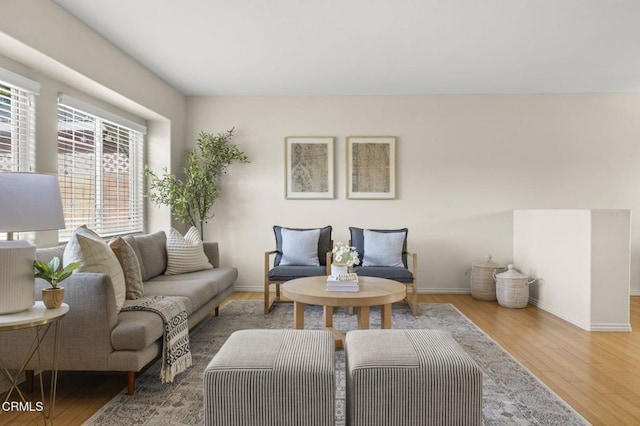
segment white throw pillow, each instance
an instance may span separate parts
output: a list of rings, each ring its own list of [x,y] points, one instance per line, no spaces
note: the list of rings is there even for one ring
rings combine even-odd
[[[318,249],[318,243],[320,235],[320,229],[306,230],[294,230],[283,228],[281,229],[282,243],[282,257],[280,263],[281,266],[319,266]]]
[[[364,253],[363,266],[377,266],[404,267],[402,256],[404,241],[406,237],[406,232],[377,232],[365,229],[364,231]]]
[[[65,248],[63,255],[63,266],[65,267],[71,263],[80,262],[84,265],[78,271],[86,272],[103,273],[109,276],[114,288],[117,311],[120,311],[124,303],[126,295],[126,288],[124,275],[120,264],[116,256],[106,242],[97,234],[84,225],[74,230]]]
[[[208,269],[214,269],[204,252],[202,240],[197,229],[193,225],[183,237],[180,232],[171,227],[166,233],[167,237],[167,242],[166,242],[168,261],[165,275],[172,275]]]

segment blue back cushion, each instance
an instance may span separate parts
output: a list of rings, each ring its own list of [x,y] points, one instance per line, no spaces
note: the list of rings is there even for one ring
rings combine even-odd
[[[326,226],[322,228],[287,228],[285,229],[298,230],[305,230],[320,229],[320,235],[318,243],[318,258],[320,265],[326,265],[326,253],[332,249],[331,244],[331,238],[332,226]],[[284,228],[280,226],[273,226],[276,242],[276,248],[277,252],[274,261],[274,266],[279,266],[282,256],[282,235],[281,230]]]
[[[350,237],[351,245],[355,247],[358,252],[361,264],[365,254],[364,249],[364,229],[355,227],[349,227],[350,233]],[[378,229],[371,229],[371,231],[386,233],[405,232],[405,237],[403,245],[403,249],[402,260],[405,268],[408,268],[407,258],[406,254],[407,248],[407,242],[408,228],[404,228],[400,229],[390,229],[386,230]]]

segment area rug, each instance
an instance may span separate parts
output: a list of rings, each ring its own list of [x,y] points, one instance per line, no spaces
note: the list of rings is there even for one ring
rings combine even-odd
[[[231,301],[221,309],[219,317],[208,318],[191,333],[192,367],[175,377],[174,383],[162,384],[159,378],[160,360],[137,379],[135,395],[128,396],[125,389],[97,412],[85,425],[203,425],[202,377],[205,367],[233,331],[244,329],[260,329],[293,328],[293,308],[291,304],[277,304],[269,315],[264,315],[262,301]],[[483,370],[483,416],[485,425],[583,425],[588,424],[582,417],[452,305],[448,304],[420,304],[420,316],[412,316],[407,305],[393,306],[393,329],[434,329],[448,331],[474,359]],[[336,425],[345,425],[345,362],[343,349],[336,352],[337,389],[336,398]],[[344,310],[335,310],[334,327],[345,331],[357,329],[357,318]],[[322,307],[306,306],[305,311],[305,328],[322,329]],[[379,328],[380,322],[379,310],[371,308],[371,328]]]

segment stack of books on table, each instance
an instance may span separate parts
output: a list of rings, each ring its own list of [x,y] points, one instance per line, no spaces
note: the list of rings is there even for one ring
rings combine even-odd
[[[327,277],[326,291],[332,291],[355,292],[359,291],[358,276],[354,273],[346,273],[348,274],[331,275]]]

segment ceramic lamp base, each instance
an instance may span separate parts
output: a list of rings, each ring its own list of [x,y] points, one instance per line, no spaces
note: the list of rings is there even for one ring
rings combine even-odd
[[[36,248],[25,241],[0,241],[0,315],[9,314],[25,311],[34,305],[36,301],[34,295],[36,284],[35,278],[33,278],[33,261],[36,256]]]
[[[19,312],[29,309],[35,304],[35,283],[33,263],[35,256],[36,247],[25,241],[4,241],[0,243],[0,314],[7,314]]]

